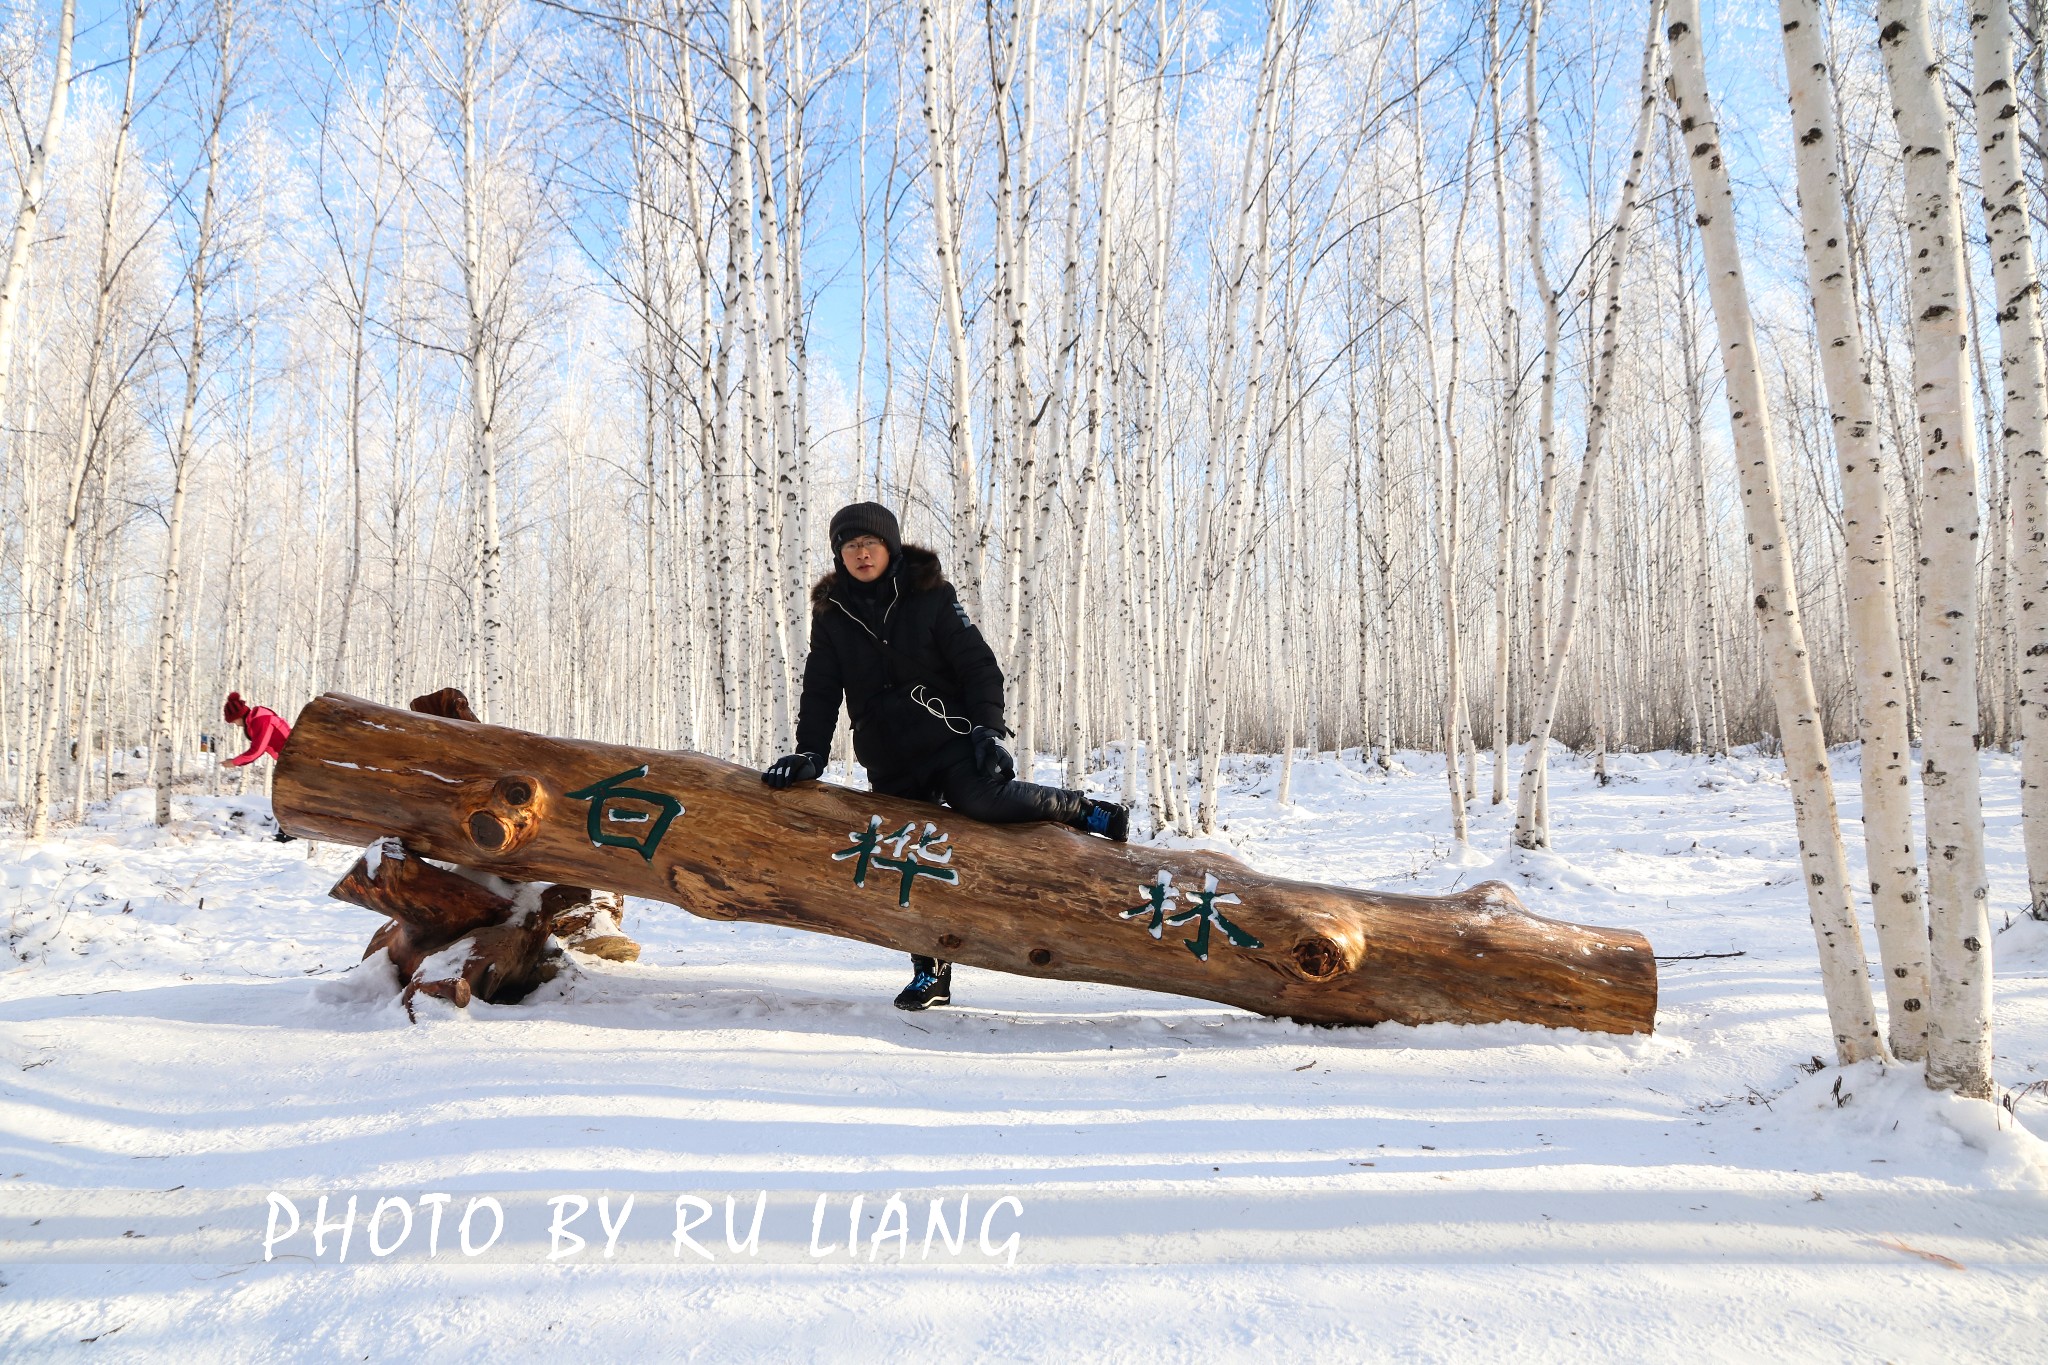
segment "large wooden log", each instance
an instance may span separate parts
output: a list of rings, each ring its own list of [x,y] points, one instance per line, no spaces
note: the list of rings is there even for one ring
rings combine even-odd
[[[671,902],[700,917],[781,924],[1021,975],[1101,982],[1205,998],[1269,1015],[1322,1024],[1526,1022],[1615,1033],[1648,1033],[1653,1026],[1657,988],[1651,945],[1635,931],[1577,926],[1533,915],[1498,881],[1437,898],[1355,890],[1267,877],[1222,854],[1115,844],[1061,827],[980,825],[946,809],[813,782],[774,792],[751,770],[699,755],[553,738],[326,694],[303,709],[276,769],[273,804],[281,827],[298,836],[362,845],[395,834],[412,850],[514,879],[564,882]]]

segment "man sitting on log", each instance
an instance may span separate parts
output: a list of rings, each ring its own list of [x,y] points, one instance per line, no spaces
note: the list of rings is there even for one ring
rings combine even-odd
[[[837,565],[813,587],[811,634],[797,729],[797,751],[779,759],[762,775],[776,789],[822,774],[843,696],[853,725],[854,748],[875,793],[948,805],[969,818],[994,824],[1053,820],[1120,842],[1127,837],[1128,809],[1075,791],[1016,780],[1014,761],[1004,746],[1004,682],[999,663],[943,575],[938,555],[924,547],[902,544],[897,517],[879,503],[865,502],[843,507],[830,521],[830,539]],[[913,980],[894,1000],[898,1008],[915,1011],[950,1002],[950,963],[913,954]]]

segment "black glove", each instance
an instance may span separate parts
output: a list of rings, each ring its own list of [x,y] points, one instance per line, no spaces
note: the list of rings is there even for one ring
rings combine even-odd
[[[797,782],[813,780],[820,776],[822,767],[816,756],[808,753],[798,752],[780,758],[762,773],[762,780],[772,788],[783,789]]]
[[[970,732],[975,768],[991,782],[1007,782],[1015,778],[1016,771],[1015,762],[995,730],[985,726],[976,726]]]

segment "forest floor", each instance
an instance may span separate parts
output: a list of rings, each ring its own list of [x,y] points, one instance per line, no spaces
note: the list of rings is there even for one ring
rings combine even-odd
[[[1555,853],[1501,856],[1511,811],[1477,806],[1471,854],[1450,856],[1442,760],[1411,754],[1392,778],[1331,757],[1296,763],[1292,807],[1276,804],[1277,761],[1239,761],[1222,804],[1229,846],[1262,871],[1422,893],[1504,876],[1539,914],[1644,931],[1661,955],[1740,953],[1664,962],[1656,1035],[1623,1039],[1521,1026],[1315,1029],[1182,998],[957,969],[954,1007],[906,1016],[889,1003],[908,975],[902,956],[858,944],[629,904],[639,964],[584,961],[523,1004],[405,1012],[357,962],[373,921],[324,895],[354,850],[269,840],[263,799],[181,795],[171,828],[151,827],[147,792],[131,792],[40,846],[0,835],[0,905],[11,951],[0,973],[0,1357],[127,1359],[955,1359],[1868,1360],[2041,1359],[2048,1343],[2048,925],[2024,919],[1997,933],[1997,1070],[2010,1110],[1932,1096],[1912,1066],[1811,1067],[1832,1056],[1785,782],[1771,759],[1618,755],[1604,789],[1577,758],[1554,764]],[[1985,756],[1995,928],[2024,898],[2014,761]],[[1853,861],[1862,859],[1853,754],[1837,772]],[[766,1190],[758,1255],[730,1248],[746,1234]],[[932,1235],[930,1199],[942,1198],[949,1231]]]

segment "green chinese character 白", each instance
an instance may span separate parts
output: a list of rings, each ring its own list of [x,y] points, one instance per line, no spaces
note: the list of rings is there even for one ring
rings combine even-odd
[[[566,794],[569,799],[589,801],[588,834],[594,846],[624,847],[639,853],[649,862],[673,820],[685,811],[681,803],[670,795],[621,785],[648,774],[647,765],[641,765]],[[645,831],[635,834],[616,832],[609,825],[646,825]],[[639,803],[651,809],[633,809],[631,803]]]

